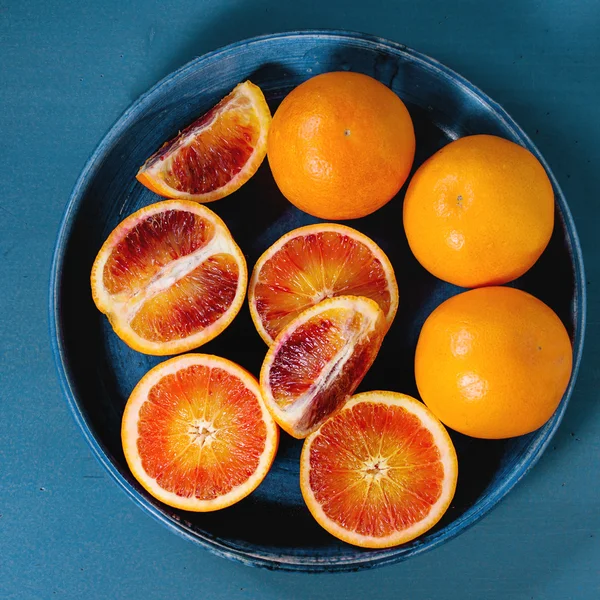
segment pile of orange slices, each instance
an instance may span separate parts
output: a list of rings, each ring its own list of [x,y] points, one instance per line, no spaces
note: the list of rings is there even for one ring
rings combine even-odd
[[[162,147],[138,170],[138,181],[166,199],[142,208],[118,224],[99,251],[91,271],[92,298],[99,310],[107,316],[116,334],[135,351],[156,355],[174,355],[196,349],[219,335],[235,319],[247,295],[254,327],[268,347],[258,378],[228,359],[201,353],[181,354],[150,369],[131,393],[122,420],[122,440],[126,461],[141,486],[162,503],[188,511],[211,511],[228,507],[250,494],[263,480],[276,457],[280,428],[304,442],[299,466],[301,491],[308,509],[321,526],[342,541],[371,549],[404,544],[434,527],[448,508],[455,492],[458,471],[456,451],[443,425],[425,404],[398,392],[374,391],[353,395],[376,358],[399,307],[399,291],[393,266],[381,247],[355,228],[323,222],[290,231],[266,249],[253,268],[249,283],[245,257],[223,220],[202,204],[230,195],[254,175],[268,152],[281,152],[281,135],[268,145],[271,114],[261,89],[247,80]],[[390,179],[390,190],[375,202],[382,206],[406,179],[414,156],[414,133],[407,109],[389,89],[365,76],[339,75],[310,84],[320,91],[319,119],[331,109],[327,85],[362,86],[358,104],[348,113],[335,112],[331,135],[340,136],[334,153],[316,129],[309,132],[320,143],[319,173],[338,194],[338,204],[348,190],[327,173],[324,154],[337,164],[359,166],[359,154],[346,161],[345,147],[356,153],[366,133],[369,149],[385,142],[403,160],[396,173],[387,163],[382,173]],[[396,145],[387,127],[372,110],[373,98],[380,98],[403,118],[397,129],[407,138]],[[295,117],[293,132],[307,125],[291,100],[281,105]],[[297,177],[286,178],[286,190],[301,204]],[[353,217],[367,214],[376,208],[361,211],[359,194],[353,200]],[[424,337],[419,348],[419,376],[426,361]],[[295,97],[311,104],[309,87]],[[286,131],[281,114],[275,127]],[[282,163],[274,156],[280,182]]]

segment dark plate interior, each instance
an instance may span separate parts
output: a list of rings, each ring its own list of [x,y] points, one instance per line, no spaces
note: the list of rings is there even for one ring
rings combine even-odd
[[[349,70],[370,74],[392,88],[407,104],[415,125],[417,140],[416,166],[451,140],[470,133],[496,134],[523,144],[539,156],[532,143],[504,111],[473,86],[437,62],[399,45],[356,34],[313,32],[269,36],[240,43],[195,60],[153,88],[124,114],[94,153],[73,192],[58,239],[51,286],[51,323],[59,373],[76,419],[103,464],[141,506],[176,531],[220,553],[258,566],[304,570],[350,570],[401,560],[452,537],[490,510],[536,461],[562,418],[573,381],[555,416],[544,428],[528,436],[504,441],[482,441],[451,433],[458,451],[460,472],[457,492],[452,505],[438,526],[420,539],[394,550],[364,550],[339,542],[316,524],[303,504],[298,483],[298,465],[301,443],[283,434],[275,465],[263,483],[252,495],[235,506],[216,513],[194,514],[172,509],[153,500],[130,475],[120,445],[121,414],[129,394],[142,375],[163,359],[136,353],[118,339],[105,318],[94,308],[88,278],[94,257],[108,234],[125,216],[160,199],[135,181],[136,170],[158,147],[246,78],[262,87],[273,112],[288,91],[317,72]],[[348,223],[371,237],[386,251],[394,266],[400,289],[400,309],[380,354],[359,390],[386,389],[417,395],[413,372],[413,354],[421,324],[434,307],[460,289],[435,279],[420,266],[410,252],[402,228],[403,188],[396,198],[372,216]],[[563,196],[554,181],[557,201],[556,227],[550,245],[538,263],[514,285],[539,297],[559,314],[573,338],[577,368],[581,348],[584,313],[581,258],[573,223]],[[249,270],[270,243],[295,227],[319,221],[295,209],[277,190],[265,160],[257,175],[238,192],[209,206],[223,218],[248,259]],[[199,351],[226,356],[257,375],[267,348],[256,333],[246,304],[229,329]]]

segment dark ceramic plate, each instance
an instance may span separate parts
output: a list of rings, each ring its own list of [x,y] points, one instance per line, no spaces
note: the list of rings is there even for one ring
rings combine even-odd
[[[135,502],[171,530],[220,555],[267,568],[307,571],[351,571],[396,562],[430,549],[459,534],[492,509],[538,460],[561,420],[571,394],[581,355],[585,315],[585,296],[582,257],[573,221],[565,199],[547,165],[528,137],[500,106],[457,74],[437,62],[396,43],[354,33],[312,31],[268,36],[240,42],[192,61],[144,94],[118,121],[97,148],[80,177],[67,206],[58,237],[52,270],[50,304],[51,335],[60,378],[73,414],[98,459]],[[406,102],[415,124],[417,143],[416,167],[449,141],[468,134],[487,133],[506,137],[530,149],[546,166],[556,193],[556,226],[550,245],[536,265],[514,285],[534,294],[558,312],[573,339],[575,362],[572,380],[556,414],[543,428],[527,436],[503,441],[482,441],[452,433],[459,457],[460,473],[456,498],[440,523],[423,537],[396,549],[366,550],[341,543],[320,528],[303,505],[298,478],[301,443],[283,434],[276,462],[264,482],[251,496],[232,507],[216,513],[195,514],[169,508],[151,498],[131,477],[120,444],[120,424],[124,404],[137,381],[163,358],[146,356],[129,349],[112,331],[107,319],[93,307],[88,276],[95,256],[110,231],[128,214],[160,199],[134,180],[137,169],[159,146],[228,93],[239,82],[249,78],[263,89],[272,111],[292,88],[317,73],[347,69],[371,75],[390,87]],[[374,239],[386,251],[394,266],[400,287],[401,307],[377,360],[358,390],[387,389],[417,395],[413,373],[413,356],[418,333],[425,318],[440,303],[460,290],[429,275],[411,255],[402,228],[403,189],[389,204],[369,217],[349,223]],[[318,221],[291,206],[277,190],[266,161],[253,179],[234,194],[209,206],[223,218],[246,255],[250,269],[268,245],[293,228]],[[267,348],[255,331],[246,305],[230,327],[200,351],[228,357],[257,375]]]

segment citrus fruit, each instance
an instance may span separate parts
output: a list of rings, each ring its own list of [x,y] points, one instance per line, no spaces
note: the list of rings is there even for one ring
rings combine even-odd
[[[378,305],[372,299],[350,296],[341,296],[325,300],[303,312],[286,326],[277,337],[269,350],[263,363],[260,375],[261,392],[268,408],[279,425],[293,437],[303,438],[316,429],[332,414],[339,409],[360,383],[375,359],[386,331],[385,317]]]
[[[247,269],[244,257],[222,220],[208,208],[191,201],[172,200],[160,202],[141,209],[121,222],[107,239],[96,258],[92,268],[91,281],[93,299],[99,310],[107,315],[114,330],[120,338],[137,351],[157,355],[175,354],[195,348],[211,340],[227,327],[238,312],[243,302],[247,281]]]
[[[403,211],[404,227],[411,250],[422,266],[438,278],[462,287],[475,287],[505,283],[520,276],[533,266],[548,244],[554,226],[554,197],[551,183],[543,167],[534,155],[524,148],[510,141],[490,135],[475,135],[462,138],[450,143],[427,160],[415,173],[406,192]]]
[[[385,253],[369,238],[356,230],[342,225],[326,223],[298,228],[285,235],[272,245],[259,259],[254,268],[249,287],[249,304],[252,317],[257,330],[265,342],[270,345],[279,332],[305,309],[327,298],[342,295],[364,296],[375,300],[384,312],[388,328],[396,313],[398,305],[398,288],[393,268]]]
[[[572,366],[572,350],[568,333],[557,315],[544,303],[523,291],[502,287],[490,287],[473,290],[454,296],[437,307],[425,321],[416,347],[415,366],[416,382],[422,399],[437,417],[450,428],[474,437],[496,439],[526,434],[542,426],[554,413],[569,382]]]
[[[161,196],[191,200],[204,203],[220,199],[236,191],[254,175],[265,157],[268,130],[271,120],[271,115],[263,94],[258,86],[247,81],[238,85],[232,92],[206,113],[165,144],[143,164],[136,176],[139,182]]]
[[[380,82],[363,74],[348,72],[333,72],[315,76],[297,87],[285,98],[275,113],[268,139],[268,160],[275,180],[283,195],[298,208],[312,215],[329,220],[353,219],[363,217],[377,210],[395,196],[407,179],[414,159],[415,137],[411,118],[404,104],[397,95]]]
[[[241,367],[223,358],[201,354],[188,354],[165,361],[149,371],[134,389],[126,405],[122,422],[122,441],[125,458],[135,478],[153,497],[170,506],[191,511],[203,512],[217,510],[234,504],[252,492],[265,477],[275,457],[279,438],[278,428],[263,404],[256,379]]]
[[[347,402],[344,407],[304,441],[301,457],[300,478],[302,494],[310,511],[319,524],[335,537],[354,545],[372,548],[385,548],[408,542],[433,527],[447,510],[455,492],[458,472],[456,452],[449,436],[441,424],[421,402],[403,394],[384,391],[374,391],[356,395]]]

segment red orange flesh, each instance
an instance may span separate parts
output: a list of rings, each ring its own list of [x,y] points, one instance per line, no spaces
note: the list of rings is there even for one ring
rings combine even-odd
[[[98,308],[107,315],[117,334],[134,349],[150,354],[173,354],[197,347],[218,335],[234,318],[242,304],[247,280],[245,259],[224,224],[214,212],[193,202],[181,201],[166,201],[143,208],[126,219],[114,230],[101,249],[94,263],[91,276],[93,298]]]
[[[389,328],[398,308],[398,288],[393,268],[387,256],[372,240],[355,229],[331,223],[324,223],[295,229],[275,242],[257,261],[249,285],[249,303],[252,317],[258,332],[267,344],[271,344],[280,331],[304,310],[327,298],[343,295],[363,296],[374,300],[384,312]]]
[[[457,482],[457,459],[451,440],[442,425],[422,403],[403,394],[376,391],[359,394],[350,399],[343,408],[306,439],[301,456],[301,489],[308,508],[321,526],[338,538],[355,545],[375,548],[388,547],[407,542],[428,530],[440,519],[451,502]]]
[[[252,177],[264,159],[266,152],[267,135],[271,120],[271,115],[263,94],[258,86],[246,81],[238,86],[220,102],[165,144],[144,163],[136,177],[141,183],[156,193],[165,197],[186,199],[205,203],[225,197],[238,189]]]
[[[316,429],[332,414],[340,408],[361,382],[374,361],[381,346],[386,329],[383,313],[374,300],[351,296],[341,296],[326,300],[306,310],[282,331],[272,345],[263,363],[260,376],[261,391],[267,406],[280,426],[291,435],[298,438],[303,438]]]
[[[154,497],[171,506],[193,511],[211,511],[228,506],[248,495],[264,478],[274,458],[278,441],[278,430],[262,401],[256,380],[242,368],[228,360],[208,355],[188,354],[162,363],[147,373],[131,394],[123,416],[122,438],[125,455],[134,476]]]

